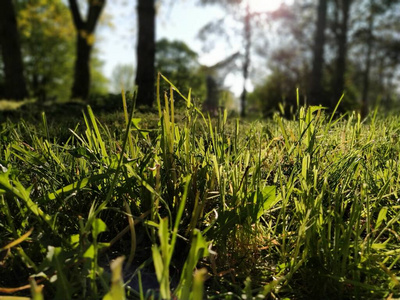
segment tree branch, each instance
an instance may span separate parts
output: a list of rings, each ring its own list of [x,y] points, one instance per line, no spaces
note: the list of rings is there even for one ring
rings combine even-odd
[[[86,28],[88,32],[89,33],[93,33],[95,29],[98,20],[103,8],[104,8],[106,1],[107,0],[90,0],[89,3],[89,7]]]
[[[84,23],[80,14],[77,2],[75,1],[77,0],[68,0],[73,20],[75,26],[77,30],[83,29]]]

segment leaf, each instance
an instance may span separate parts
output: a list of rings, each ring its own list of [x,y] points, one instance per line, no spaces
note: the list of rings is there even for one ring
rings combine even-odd
[[[79,147],[75,148],[68,150],[69,154],[76,158],[81,158],[83,157],[89,160],[95,159],[96,157],[93,151],[86,147]]]
[[[206,278],[207,274],[207,270],[205,268],[201,268],[203,269],[196,270],[194,274],[194,276],[193,289],[191,294],[193,300],[201,300],[203,299],[204,287],[204,282]]]
[[[373,243],[371,247],[373,248],[371,249],[380,250],[386,249],[386,244],[384,243]]]
[[[160,223],[158,233],[160,240],[162,256],[165,258],[165,257],[169,257],[169,248],[170,250],[169,239],[168,220],[169,219],[165,218],[160,221]]]
[[[310,158],[309,154],[308,154],[304,156],[302,162],[302,176],[305,181],[307,178],[307,174],[310,167]]]
[[[51,224],[52,217],[46,214],[39,208],[37,204],[30,199],[30,189],[25,189],[21,183],[17,180],[13,180],[11,185],[8,177],[8,173],[0,173],[0,192],[1,188],[11,193],[15,196],[24,201],[26,205],[31,212],[37,216],[42,218],[49,224]]]
[[[32,299],[33,300],[44,300],[44,298],[42,292],[44,286],[42,285],[37,285],[36,281],[34,278],[30,278],[31,289]],[[1,296],[0,298],[1,300]]]
[[[203,283],[205,274],[201,275],[196,272],[194,275],[193,273],[200,259],[209,255],[208,249],[209,243],[206,242],[199,230],[195,229],[193,238],[191,244],[190,250],[183,267],[179,284],[174,293],[178,299],[190,299],[203,293]],[[202,299],[201,297],[197,299]],[[189,295],[192,294],[192,297]]]
[[[189,103],[187,98],[175,87],[176,86],[172,84],[165,76],[160,73],[159,73],[164,80],[180,95],[187,103]]]
[[[277,202],[276,191],[276,186],[265,186],[262,191],[258,191],[253,193],[251,197],[252,202],[246,206],[250,214],[253,223],[255,222],[267,211]]]
[[[261,213],[259,210],[257,217],[258,218],[260,218],[263,213],[268,210],[274,205],[275,205],[277,201],[276,192],[276,186],[267,186],[263,188],[262,192],[264,201],[263,206],[263,210]]]
[[[139,124],[141,120],[141,118],[132,118],[131,122],[132,122],[133,127],[137,130],[144,139],[146,139],[148,135],[151,130],[145,129],[141,129],[139,126]]]
[[[132,125],[137,129],[140,129],[139,124],[141,122],[141,118],[132,118],[131,121],[132,121]]]
[[[98,235],[103,232],[107,230],[107,226],[106,225],[100,218],[96,218],[93,223],[92,226],[92,235],[94,239],[97,239]]]
[[[164,267],[162,259],[159,248],[157,245],[153,244],[152,247],[152,253],[153,261],[155,269],[158,282],[160,283],[162,279],[162,276]]]
[[[124,286],[124,283],[122,274],[123,262],[125,258],[126,257],[122,256],[114,260],[111,264],[112,277],[111,280],[111,288],[109,292],[103,297],[103,300],[125,300],[126,298]]]
[[[70,238],[70,242],[72,247],[76,248],[79,244],[80,239],[80,235],[78,234],[73,234],[75,235],[71,235]]]
[[[384,220],[386,221],[387,219],[387,215],[386,217],[388,209],[385,205],[385,207],[382,207],[382,209],[380,211],[376,222],[375,229],[378,229]]]
[[[311,113],[313,113],[317,111],[327,109],[326,107],[318,106],[311,106],[308,108]]]
[[[83,257],[93,259],[95,254],[93,243],[85,252],[83,255]]]
[[[170,262],[173,250],[169,242],[170,233],[169,235],[168,217],[160,220],[160,224],[159,226],[158,233],[160,240],[160,248],[156,246],[152,246],[152,251],[154,264],[156,271],[157,278],[160,285],[160,294],[163,299],[169,299],[170,292],[169,271]]]

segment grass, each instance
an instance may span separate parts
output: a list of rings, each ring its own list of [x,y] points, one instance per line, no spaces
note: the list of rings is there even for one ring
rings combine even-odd
[[[58,126],[49,125],[50,116],[42,115],[40,122],[33,126],[24,121],[2,123],[0,131],[0,295],[38,299],[300,299],[394,299],[400,297],[399,188],[400,118],[371,114],[364,122],[356,112],[337,118],[326,114],[321,107],[299,107],[294,120],[286,120],[275,114],[274,120],[247,124],[242,120],[230,120],[225,111],[213,120],[197,109],[191,98],[171,89],[171,98],[158,97],[158,117],[138,116],[127,99],[123,99],[123,114],[115,125],[109,116],[104,123],[98,120],[90,107],[86,109],[80,122],[60,138]],[[187,103],[186,109],[176,112],[173,96]]]
[[[19,108],[28,103],[32,103],[29,101],[14,101],[0,100],[0,110],[15,110]]]

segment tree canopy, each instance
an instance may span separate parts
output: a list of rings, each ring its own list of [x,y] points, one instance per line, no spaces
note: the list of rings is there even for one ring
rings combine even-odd
[[[266,115],[279,110],[279,104],[284,100],[289,107],[297,104],[294,96],[298,87],[302,102],[313,105],[322,105],[332,109],[343,94],[345,95],[340,109],[344,111],[358,109],[365,117],[372,106],[380,101],[382,107],[391,107],[398,104],[399,58],[400,41],[397,33],[400,26],[400,1],[356,0],[283,0],[277,9],[271,10],[260,1],[259,7],[266,10],[256,10],[251,7],[258,0],[196,0],[206,10],[213,5],[225,11],[222,18],[215,18],[198,33],[205,48],[210,49],[227,42],[225,57],[220,56],[219,62],[234,58],[221,69],[216,62],[199,64],[204,51],[190,49],[187,42],[171,39],[157,39],[156,30],[158,8],[169,6],[169,2],[137,0],[136,11],[130,11],[135,22],[136,38],[136,53],[131,53],[137,62],[128,67],[123,64],[115,69],[110,87],[102,72],[101,45],[94,42],[98,39],[96,30],[104,13],[110,16],[118,2],[83,0],[9,0],[1,2],[0,46],[2,57],[0,64],[0,97],[20,99],[32,97],[41,102],[49,100],[87,99],[89,95],[119,90],[121,83],[130,90],[134,84],[139,86],[138,104],[152,106],[155,98],[155,80],[158,70],[168,78],[185,94],[191,88],[194,96],[202,102],[212,98],[219,99],[218,90],[224,89],[221,81],[228,75],[235,80],[233,85],[236,91],[242,89],[241,95],[236,92],[236,105],[241,96],[241,111],[246,112],[247,97],[255,85],[255,92],[250,97],[252,110],[264,111]],[[214,75],[218,86],[213,93],[207,92],[207,84]],[[115,30],[119,29],[119,22],[112,22]],[[176,2],[171,9],[183,4]],[[179,24],[180,20],[176,18],[174,22]]]

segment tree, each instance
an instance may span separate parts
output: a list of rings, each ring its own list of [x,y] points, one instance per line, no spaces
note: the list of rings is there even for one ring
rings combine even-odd
[[[104,95],[108,94],[108,86],[109,82],[108,78],[105,77],[102,72],[103,65],[103,61],[98,58],[97,54],[98,52],[96,48],[95,48],[91,56],[90,67],[90,71],[91,77],[89,91],[90,89],[90,94],[95,96],[96,97],[99,95]]]
[[[212,4],[218,4],[227,10],[240,25],[244,26],[241,28],[242,34],[243,51],[242,56],[241,71],[243,79],[243,89],[240,98],[240,108],[241,116],[244,117],[246,113],[247,86],[251,65],[252,38],[254,26],[252,26],[252,22],[260,13],[251,11],[250,6],[250,0],[200,0],[201,3],[205,5]],[[205,26],[202,30],[201,35],[206,37],[210,31],[217,31],[221,33],[227,29],[222,28],[225,20],[217,20]],[[212,77],[209,77],[207,81],[209,87],[213,86],[212,81]],[[244,15],[242,12],[244,9]]]
[[[374,13],[373,11],[374,1],[370,0],[369,6],[368,25],[366,32],[366,46],[367,48],[365,60],[366,61],[363,79],[363,83],[361,103],[361,114],[364,118],[368,114],[369,106],[368,96],[369,92],[369,82],[371,65],[371,61],[373,46],[373,41]]]
[[[188,45],[181,41],[170,41],[166,39],[162,39],[156,42],[156,55],[155,59],[157,72],[160,72],[172,82],[182,93],[187,95],[190,89],[192,89],[192,96],[203,101],[206,96],[205,93],[205,76],[202,71],[202,68],[198,61],[198,54],[187,46]]]
[[[0,0],[0,43],[4,66],[4,73],[5,77],[4,88],[4,98],[20,100],[28,97],[23,71],[23,67],[18,30],[14,6],[12,0]]]
[[[138,0],[138,4],[137,8],[138,14],[138,32],[137,55],[137,70],[135,83],[138,87],[137,106],[144,105],[151,107],[154,101],[155,93],[155,53],[156,49],[155,42],[155,0]]]
[[[290,5],[283,4],[278,10],[267,14],[263,24],[270,24],[268,29],[253,21],[246,31],[246,17],[244,22],[245,42],[241,49],[243,60],[242,73],[246,79],[246,40],[250,42],[252,49],[252,61],[258,58],[253,54],[255,49],[260,50],[258,54],[267,58],[267,64],[264,69],[268,69],[271,77],[263,82],[257,93],[270,102],[262,104],[267,115],[276,108],[279,102],[285,100],[290,107],[297,98],[291,96],[298,87],[301,93],[306,92],[308,103],[313,105],[322,104],[332,109],[346,90],[346,95],[340,106],[340,111],[360,109],[363,116],[367,116],[368,108],[374,103],[374,99],[382,99],[382,104],[387,105],[400,97],[396,83],[398,79],[400,60],[399,54],[400,45],[398,34],[400,26],[399,0],[296,0]],[[204,3],[216,3],[225,5],[233,10],[234,4],[241,2],[230,0],[198,0]],[[241,20],[246,8],[242,5],[242,12],[237,12],[236,17]],[[246,39],[246,32],[250,32],[251,39]],[[268,30],[269,39],[265,38],[265,30]],[[221,41],[221,30],[213,32],[218,32]],[[281,87],[290,85],[289,90]]]
[[[276,112],[282,112],[286,117],[290,117],[295,111],[294,109],[296,105],[296,89],[300,86],[305,86],[305,81],[309,79],[308,73],[309,75],[308,69],[303,66],[301,57],[300,57],[288,47],[283,48],[285,49],[279,49],[270,54],[269,67],[271,74],[265,78],[263,82],[255,87],[254,91],[249,96],[249,102],[260,106],[258,111],[262,111],[263,117],[271,117]],[[303,104],[303,97],[300,97],[301,104]]]
[[[207,96],[203,105],[203,109],[214,114],[216,114],[221,103],[220,98],[221,92],[225,92],[223,86],[224,80],[231,69],[234,62],[239,55],[239,52],[236,52],[224,59],[211,66],[202,66],[203,71],[207,76],[206,80],[207,90]]]
[[[247,91],[246,86],[249,74],[250,62],[251,37],[252,31],[251,24],[250,19],[251,21],[250,5],[248,0],[246,3],[245,13],[244,20],[244,35],[245,49],[243,67],[243,90],[241,96],[241,115],[243,118],[246,114],[246,105]]]
[[[325,34],[327,20],[327,0],[319,0],[317,12],[317,18],[315,32],[315,40],[313,50],[313,60],[311,77],[310,82],[310,87],[309,100],[311,105],[317,105],[323,101],[322,84],[324,61]]]
[[[269,40],[264,39],[264,43],[259,46],[259,55],[267,56],[265,68],[270,72],[263,81],[257,83],[254,92],[249,97],[251,104],[259,104],[264,116],[269,118],[275,112],[280,111],[284,108],[286,117],[295,112],[290,108],[295,108],[297,103],[296,94],[296,89],[299,89],[300,95],[300,102],[304,104],[305,94],[309,94],[307,88],[311,86],[310,81],[312,72],[313,46],[315,45],[316,31],[315,24],[317,23],[315,15],[317,8],[315,1],[303,0],[294,1],[292,5],[281,5],[279,9],[271,12],[265,16],[270,25]],[[258,101],[254,101],[256,96],[262,99]],[[254,38],[254,41],[258,41],[262,38]]]
[[[361,113],[363,117],[367,116],[370,107],[373,102],[373,98],[382,98],[384,91],[384,77],[377,67],[382,60],[389,60],[385,68],[387,73],[395,73],[398,66],[397,57],[398,50],[395,44],[398,44],[397,31],[395,28],[399,28],[399,18],[398,13],[390,13],[398,11],[398,7],[399,1],[387,1],[365,0],[357,5],[357,9],[354,14],[358,24],[357,28],[353,34],[351,45],[357,55],[360,56],[360,61],[354,60],[358,73],[353,76],[359,77],[358,84],[358,88],[360,89]]]
[[[349,22],[350,14],[350,10],[353,0],[335,0],[335,15],[334,26],[336,30],[334,32],[336,37],[337,47],[337,53],[335,74],[334,78],[333,87],[333,98],[331,103],[331,107],[334,107],[335,102],[339,100],[343,93],[345,88],[345,77],[347,68],[346,59],[347,61],[348,43]]]
[[[70,9],[76,31],[76,56],[74,76],[74,81],[72,89],[72,98],[76,98],[87,99],[89,94],[90,84],[90,59],[93,46],[95,40],[94,35],[95,29],[102,11],[107,0],[88,0],[87,16],[86,21],[82,18],[77,1],[78,0],[69,0]]]
[[[60,98],[67,100],[71,94],[69,92],[72,85],[73,69],[74,41],[73,37],[71,33],[74,29],[69,9],[62,0],[39,0],[35,1],[23,0],[19,0],[17,8],[17,16],[21,40],[21,45],[27,83],[30,94],[41,102],[51,99]]]

